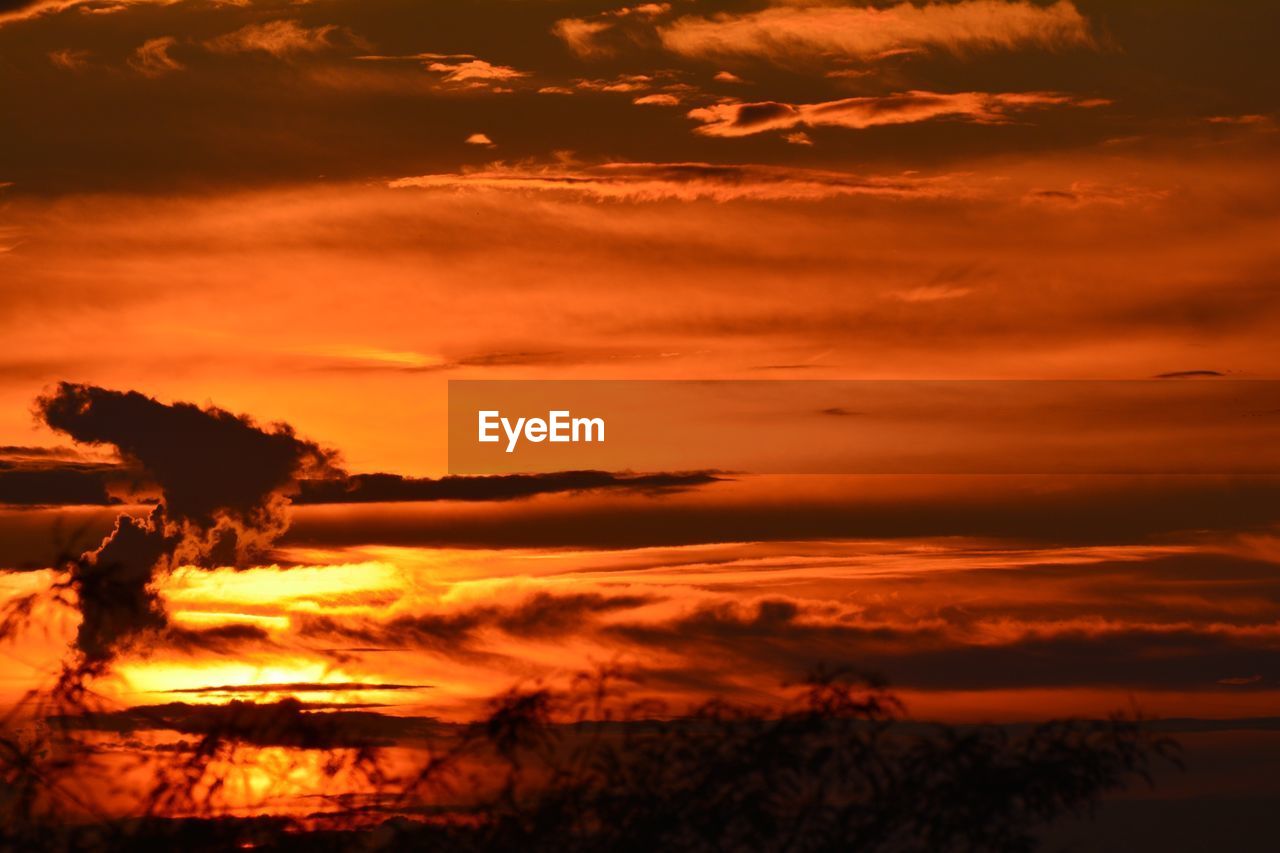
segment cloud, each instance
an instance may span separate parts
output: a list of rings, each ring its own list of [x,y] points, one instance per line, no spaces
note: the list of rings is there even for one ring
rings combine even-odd
[[[591,20],[575,18],[567,18],[556,22],[552,29],[553,34],[562,39],[569,48],[580,57],[589,58],[608,55],[614,51],[611,47],[597,43],[597,36],[612,28],[613,23],[603,20]]]
[[[673,95],[662,93],[657,93],[638,97],[633,99],[633,103],[637,105],[668,106],[676,106],[680,104],[680,99]]]
[[[889,674],[898,686],[934,690],[982,690],[1008,688],[1079,686],[1118,686],[1163,689],[1210,689],[1228,674],[1263,672],[1272,684],[1280,674],[1274,658],[1280,636],[1273,630],[1107,624],[1008,626],[990,635],[960,632],[945,624],[874,624],[831,613],[830,607],[771,596],[746,606],[729,603],[700,605],[691,612],[664,622],[613,623],[600,629],[604,635],[633,643],[657,653],[677,655],[693,670],[750,665],[752,672],[784,674],[799,671],[816,659],[833,666]]]
[[[79,70],[88,64],[89,51],[65,48],[52,51],[48,54],[50,62],[57,67],[69,71]]]
[[[465,139],[466,144],[490,147],[494,146],[493,142],[485,133],[473,133]]]
[[[351,40],[350,32],[336,25],[327,25],[311,28],[305,27],[293,20],[277,20],[258,24],[251,24],[233,32],[208,40],[203,43],[208,50],[217,53],[239,53],[262,52],[282,59],[296,54],[321,52],[337,46],[339,37]]]
[[[169,567],[170,558],[182,540],[181,535],[166,531],[163,511],[158,506],[148,519],[141,520],[122,514],[117,519],[115,528],[97,550],[73,562],[70,568],[70,584],[75,590],[82,619],[77,631],[75,646],[81,655],[84,671],[96,672],[111,660],[121,645],[142,632],[164,628],[167,621],[163,605],[151,583],[156,572]]]
[[[778,62],[834,57],[872,59],[890,51],[909,49],[939,49],[955,53],[1029,48],[1056,49],[1093,45],[1086,20],[1071,1],[1062,0],[1046,6],[1024,0],[963,0],[955,3],[932,2],[920,5],[903,2],[887,7],[825,3],[788,3],[745,14],[724,14],[711,17],[685,16],[657,29],[662,43],[670,51],[692,57],[755,56]]]
[[[28,506],[63,505],[106,505],[120,502],[111,493],[109,488],[119,475],[120,467],[109,464],[42,460],[36,463],[28,461],[11,461],[0,454],[0,504]]]
[[[37,399],[37,413],[47,425],[81,443],[113,446],[123,459],[149,474],[162,492],[168,520],[203,528],[215,527],[222,520],[252,528],[279,527],[280,497],[303,472],[328,470],[334,454],[296,436],[292,428],[281,423],[264,430],[251,419],[212,406],[203,409],[191,403],[165,404],[135,391],[121,392],[94,386],[63,382],[51,393]]]
[[[0,0],[0,26],[79,8],[85,11],[104,13],[119,11],[137,5],[172,5],[179,0]]]
[[[561,39],[571,51],[582,58],[592,59],[613,55],[628,41],[644,41],[653,39],[650,20],[667,14],[671,8],[670,3],[645,3],[604,12],[587,18],[568,18],[557,21],[552,28],[552,33]]]
[[[1172,194],[1168,191],[1125,184],[1103,184],[1095,182],[1075,181],[1066,189],[1037,189],[1029,191],[1024,197],[1024,201],[1072,209],[1093,205],[1103,205],[1122,207],[1137,204],[1150,204],[1166,200]]]
[[[903,198],[935,198],[955,193],[947,179],[916,176],[860,176],[853,173],[763,165],[724,165],[704,163],[620,163],[592,165],[559,164],[547,165],[515,165],[495,164],[478,170],[402,178],[389,183],[392,188],[516,190],[557,191],[598,199],[640,201],[709,199],[719,201],[750,199],[819,199],[857,195]]]
[[[148,40],[138,47],[129,61],[129,66],[147,77],[159,77],[184,68],[184,65],[169,55],[169,51],[178,43],[174,37],[165,36]]]
[[[455,505],[448,509],[413,505],[298,509],[283,544],[306,547],[340,547],[377,544],[397,546],[476,548],[636,548],[734,542],[829,540],[887,540],[924,537],[971,537],[1056,545],[1152,542],[1179,536],[1268,531],[1276,524],[1280,483],[1271,478],[1139,477],[1065,478],[995,477],[910,477],[895,484],[873,478],[843,478],[827,492],[813,494],[782,478],[738,479],[704,490],[688,490],[656,502],[624,493],[606,493],[585,501],[567,497],[532,502]]]
[[[242,623],[230,623],[211,627],[197,628],[169,624],[156,636],[155,641],[174,651],[195,655],[241,653],[247,647],[259,647],[272,645],[269,633],[260,626]]]
[[[574,87],[579,90],[604,92],[625,93],[644,91],[654,87],[663,81],[670,80],[674,76],[670,71],[650,74],[622,74],[610,79],[591,79],[581,78],[574,81]]]
[[[394,717],[370,711],[333,709],[327,705],[311,705],[290,697],[268,705],[237,700],[221,705],[176,703],[136,707],[121,711],[55,716],[50,720],[69,729],[126,733],[143,730],[165,730],[223,741],[269,746],[324,750],[390,745],[395,739],[421,735],[434,728],[433,721],[424,718]]]
[[[516,638],[553,638],[594,629],[594,620],[600,616],[646,606],[660,600],[652,595],[605,595],[593,592],[558,594],[538,592],[515,604],[482,604],[449,611],[398,615],[385,620],[362,617],[298,614],[298,632],[305,637],[356,642],[366,646],[423,648],[444,654],[469,656],[484,653],[478,643],[482,631],[496,630]]]
[[[507,501],[547,494],[574,493],[611,490],[651,494],[666,493],[720,482],[722,478],[714,472],[661,473],[655,474],[617,474],[600,471],[568,471],[548,474],[520,474],[477,477],[409,478],[391,474],[359,474],[340,479],[316,480],[300,480],[298,494],[291,500],[294,505],[439,501]]]
[[[983,123],[1000,123],[1008,121],[1013,114],[1031,109],[1055,106],[1094,107],[1108,103],[1098,99],[1085,99],[1053,92],[999,93],[966,92],[958,93],[938,93],[923,91],[910,91],[884,96],[857,97],[812,104],[794,104],[770,101],[750,103],[730,101],[690,110],[688,116],[703,123],[696,130],[699,134],[721,137],[740,137],[764,132],[802,127],[837,127],[860,129],[885,125],[906,124],[946,118]]]
[[[189,403],[163,404],[141,394],[63,382],[36,402],[36,412],[45,424],[82,443],[112,446],[126,463],[146,473],[160,489],[164,500],[146,520],[120,514],[113,531],[96,550],[68,562],[69,584],[74,590],[82,618],[74,646],[81,656],[75,671],[93,673],[103,670],[121,646],[143,632],[165,628],[167,618],[152,584],[155,574],[171,569],[177,560],[189,560],[203,565],[238,564],[268,547],[287,525],[284,494],[302,473],[331,470],[332,454],[298,438],[286,424],[264,431],[251,420],[213,407],[201,409]]]
[[[432,685],[370,682],[287,682],[283,683],[264,683],[241,685],[224,685],[177,689],[166,691],[174,694],[187,693],[207,694],[218,693],[289,693],[383,691],[405,691],[431,688]]]
[[[531,76],[530,72],[521,71],[508,66],[495,65],[481,59],[470,59],[468,60],[440,60],[428,62],[426,66],[427,70],[442,74],[444,82],[471,84],[508,81]]]
[[[1221,377],[1226,375],[1220,371],[1204,369],[1195,369],[1191,370],[1184,370],[1165,372],[1156,375],[1154,378],[1163,379],[1179,379],[1208,378]]]

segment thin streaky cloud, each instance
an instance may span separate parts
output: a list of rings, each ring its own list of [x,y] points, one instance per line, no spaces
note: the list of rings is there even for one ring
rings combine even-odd
[[[937,49],[957,53],[1030,48],[1053,49],[1094,46],[1087,21],[1071,0],[1059,0],[1051,5],[999,0],[963,0],[957,3],[899,4],[885,8],[862,5],[788,3],[741,15],[685,16],[657,29],[662,45],[672,52],[692,57],[753,56],[777,62],[834,57],[875,59],[890,51],[909,49]]]
[[[770,131],[810,127],[838,127],[852,129],[923,122],[938,119],[953,119],[979,123],[995,124],[1009,122],[1015,114],[1033,109],[1066,106],[1082,108],[1105,106],[1109,101],[1053,92],[998,93],[975,92],[941,93],[916,90],[882,96],[857,97],[811,104],[795,104],[771,101],[749,103],[725,102],[692,109],[687,116],[703,124],[694,131],[702,135],[722,137],[742,137]]]
[[[499,190],[512,191],[557,191],[598,199],[641,201],[705,199],[719,201],[746,199],[809,200],[858,195],[904,198],[934,198],[956,195],[963,191],[946,176],[926,177],[917,175],[865,176],[847,172],[766,165],[724,165],[696,162],[674,163],[622,163],[592,165],[554,164],[493,165],[477,170],[400,178],[389,183],[390,188]]]
[[[293,20],[278,20],[257,24],[253,24],[203,42],[206,48],[216,53],[245,53],[262,52],[278,58],[285,58],[297,54],[321,52],[336,47],[342,40],[351,41],[356,39],[344,28],[333,24],[316,27],[306,27]]]

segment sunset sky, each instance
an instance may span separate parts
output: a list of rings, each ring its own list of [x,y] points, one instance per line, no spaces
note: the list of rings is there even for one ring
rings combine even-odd
[[[677,0],[624,7],[576,0],[0,0],[0,598],[49,590],[57,554],[96,550],[124,512],[142,529],[157,500],[186,537],[137,587],[151,620],[126,625],[102,615],[98,652],[87,651],[88,605],[39,604],[37,623],[0,648],[0,705],[54,679],[69,655],[98,654],[93,686],[114,707],[282,699],[375,705],[386,717],[466,719],[495,691],[613,661],[636,669],[647,692],[680,706],[718,692],[758,700],[820,662],[883,672],[918,719],[1021,721],[1130,708],[1188,722],[1204,772],[1174,779],[1172,796],[1280,792],[1263,771],[1280,750],[1280,478],[1250,475],[1009,475],[795,476],[716,473],[714,459],[657,471],[637,464],[587,479],[551,474],[527,480],[445,481],[448,379],[1085,379],[1223,382],[1280,378],[1280,151],[1276,4],[1262,0],[958,0],[934,3]],[[1248,412],[1249,437],[1275,432],[1276,409]],[[1004,451],[975,431],[958,436],[998,466]]]

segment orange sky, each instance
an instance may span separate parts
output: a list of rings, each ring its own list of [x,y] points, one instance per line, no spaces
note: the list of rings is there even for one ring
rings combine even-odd
[[[140,519],[161,478],[113,441],[76,445],[32,410],[62,380],[220,408],[333,449],[344,473],[433,479],[446,473],[447,379],[1142,379],[1193,372],[1206,381],[1280,378],[1277,123],[1274,3],[970,0],[937,3],[517,2],[19,0],[0,5],[0,540],[0,597],[46,589],[56,548],[96,549],[121,509],[93,490],[101,477]],[[180,565],[153,580],[168,626],[123,641],[97,688],[119,705],[282,698],[386,704],[386,714],[466,717],[494,690],[612,660],[639,668],[651,692],[680,703],[716,690],[757,698],[818,662],[847,662],[884,671],[919,717],[1010,720],[1138,705],[1158,715],[1223,719],[1267,716],[1279,688],[1276,485],[1272,478],[743,477],[668,486],[540,487],[532,497],[375,502],[299,500],[273,547],[241,567]],[[43,623],[0,649],[0,702],[53,677],[76,637],[77,613],[52,607]],[[60,477],[89,478],[89,496],[68,491]]]

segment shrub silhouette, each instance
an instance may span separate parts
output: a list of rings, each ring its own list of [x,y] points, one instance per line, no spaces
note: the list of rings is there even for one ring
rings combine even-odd
[[[821,670],[792,689],[785,703],[758,706],[715,700],[674,717],[655,702],[630,702],[619,672],[607,669],[580,676],[568,690],[518,690],[496,697],[484,718],[432,743],[429,760],[412,775],[390,773],[378,760],[378,747],[351,741],[338,718],[291,700],[254,706],[244,702],[203,722],[199,739],[183,754],[155,759],[155,785],[139,818],[128,820],[94,818],[91,809],[58,810],[55,803],[63,778],[83,771],[64,749],[0,738],[0,844],[7,849],[219,849],[241,844],[271,849],[429,849],[447,851],[909,851],[1024,851],[1036,849],[1038,830],[1060,815],[1088,813],[1104,794],[1150,776],[1154,763],[1177,760],[1175,743],[1152,735],[1138,718],[1050,722],[1016,731],[997,726],[955,727],[904,722],[894,696],[878,681]],[[268,742],[325,752],[327,774],[354,774],[376,793],[350,799],[346,808],[320,825],[278,817],[234,818],[218,807],[219,765],[238,745]],[[75,720],[66,710],[52,720]]]

